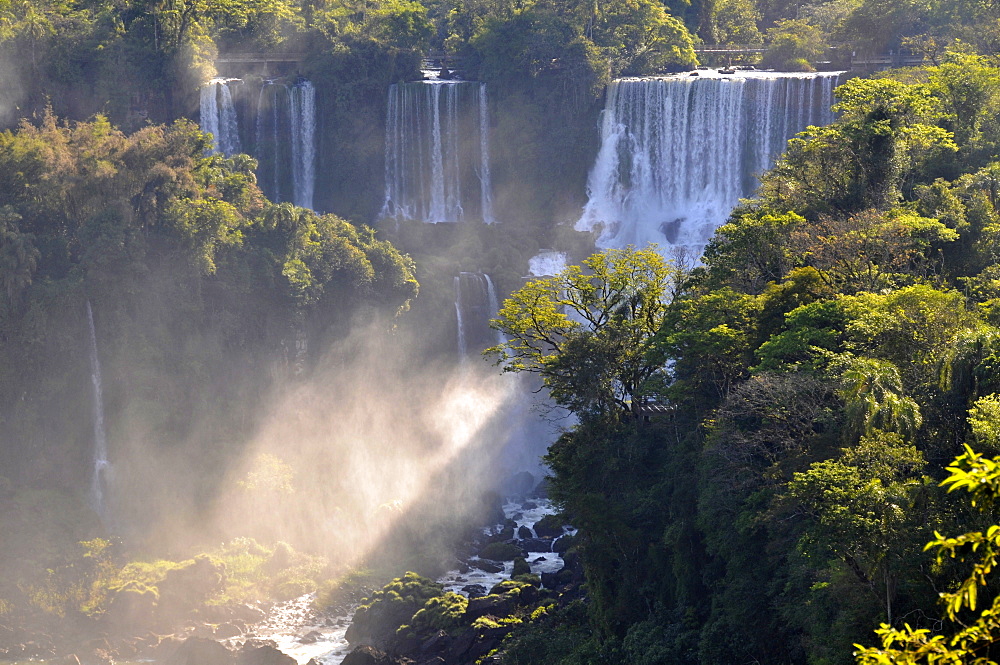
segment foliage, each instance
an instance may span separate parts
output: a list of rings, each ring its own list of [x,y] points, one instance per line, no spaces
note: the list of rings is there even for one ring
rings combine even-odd
[[[801,19],[787,19],[779,22],[767,32],[769,44],[761,62],[764,67],[787,71],[814,71],[810,63],[819,59],[825,45],[822,34],[818,28]]]
[[[1000,600],[996,599],[978,612],[980,588],[985,586],[996,563],[1000,526],[993,525],[984,531],[972,531],[953,537],[946,537],[935,531],[933,540],[927,543],[925,550],[934,550],[939,565],[948,559],[971,563],[971,568],[956,587],[941,593],[946,624],[951,630],[945,633],[925,628],[914,628],[906,623],[901,629],[884,622],[876,632],[881,640],[881,647],[857,647],[857,663],[989,663],[989,647],[995,642],[996,616]],[[941,484],[950,492],[962,490],[968,492],[971,505],[984,511],[989,510],[1000,493],[1000,458],[987,458],[966,445],[964,454],[959,455],[947,469],[949,475]]]
[[[555,401],[582,416],[602,418],[619,417],[641,403],[650,382],[661,369],[662,363],[653,352],[652,340],[662,324],[667,308],[666,291],[674,272],[655,249],[608,250],[585,259],[582,266],[571,266],[556,276],[530,282],[507,299],[492,325],[509,340],[487,351],[498,357],[505,371],[538,373]]]

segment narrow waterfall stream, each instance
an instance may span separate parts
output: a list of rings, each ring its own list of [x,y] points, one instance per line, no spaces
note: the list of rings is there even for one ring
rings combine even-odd
[[[105,424],[103,398],[103,385],[100,360],[98,355],[96,333],[91,303],[88,301],[86,306],[89,330],[89,353],[93,394],[93,428],[94,432],[93,467],[90,494],[91,506],[106,525],[111,519],[106,492],[112,467],[108,458],[108,448]]]

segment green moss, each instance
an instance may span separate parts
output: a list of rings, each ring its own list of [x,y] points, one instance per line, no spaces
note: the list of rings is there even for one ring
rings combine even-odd
[[[499,583],[490,590],[490,595],[500,595],[504,594],[519,595],[526,588],[537,587],[540,583],[536,575],[530,575],[535,579],[531,581],[517,580],[506,580]]]
[[[411,622],[412,628],[416,631],[441,630],[448,630],[460,627],[468,605],[468,599],[461,595],[452,592],[448,592],[443,595],[429,599],[420,610],[413,615]],[[405,628],[409,626],[404,626],[397,630],[397,636]]]
[[[491,543],[483,548],[479,555],[481,558],[496,561],[513,561],[518,557],[522,556],[523,552],[519,546],[508,543]]]
[[[524,557],[518,557],[514,558],[514,564],[512,574],[512,579],[522,575],[530,574],[531,572],[530,566]]]

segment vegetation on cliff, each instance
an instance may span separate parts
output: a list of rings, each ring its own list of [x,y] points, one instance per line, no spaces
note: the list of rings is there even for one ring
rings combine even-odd
[[[577,308],[573,276],[592,274],[584,283],[597,294],[609,293],[600,266],[615,261],[620,252],[607,252],[550,280],[530,283],[510,298],[494,325],[509,335],[513,354],[497,356],[506,369],[539,371],[558,401],[576,414],[580,422],[551,447],[547,460],[554,471],[552,492],[580,531],[593,634],[587,641],[550,639],[553,650],[526,662],[522,643],[546,651],[527,631],[508,645],[507,663],[546,662],[572,645],[572,662],[702,663],[763,662],[851,663],[854,644],[871,644],[879,622],[890,661],[874,650],[864,651],[863,662],[920,662],[946,647],[936,641],[938,592],[945,590],[949,616],[971,626],[948,637],[950,648],[980,649],[990,609],[974,626],[967,622],[993,556],[985,519],[942,488],[966,487],[996,463],[968,452],[965,443],[994,456],[996,420],[994,227],[999,216],[991,181],[999,135],[989,119],[998,106],[997,63],[967,51],[951,51],[935,66],[849,81],[836,90],[838,118],[831,126],[803,131],[764,179],[757,198],[744,202],[718,231],[699,265],[653,293],[666,300],[644,339],[606,346],[660,368],[635,386],[615,374],[629,363],[602,364],[603,353],[574,354],[578,338],[601,340],[601,319],[627,321],[648,302],[641,288],[661,259],[627,249],[637,264],[619,301],[585,300],[585,313],[568,318],[557,307]],[[608,389],[626,391],[632,399],[616,419],[587,405]],[[980,571],[969,577],[962,543],[986,539]],[[545,355],[525,364],[525,332],[545,343]],[[942,551],[937,560],[924,551],[928,540]],[[937,534],[968,532],[955,541]]]

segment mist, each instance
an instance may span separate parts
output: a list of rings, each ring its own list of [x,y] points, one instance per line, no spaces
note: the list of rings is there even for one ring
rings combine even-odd
[[[405,331],[387,331],[374,324],[356,326],[348,337],[331,345],[312,369],[274,382],[260,409],[257,425],[211,487],[199,487],[199,466],[204,464],[205,429],[197,427],[187,444],[167,450],[132,439],[118,449],[111,489],[120,530],[140,538],[149,550],[180,554],[195,547],[245,536],[267,543],[286,541],[298,549],[325,555],[337,567],[357,566],[372,558],[385,562],[445,566],[454,558],[453,540],[468,528],[482,525],[491,508],[499,505],[498,490],[513,473],[526,470],[541,479],[540,456],[552,438],[551,426],[530,409],[533,396],[516,376],[501,375],[497,368],[475,356],[460,364],[453,358],[428,359],[423,341]]]

